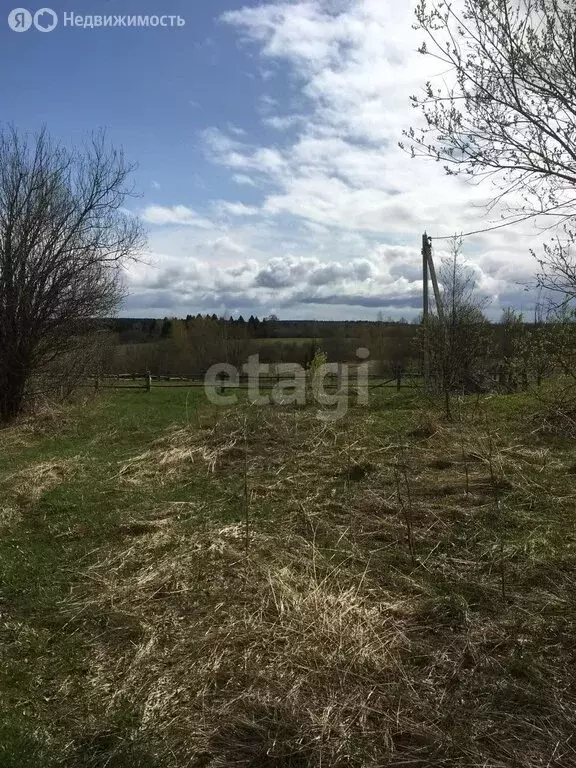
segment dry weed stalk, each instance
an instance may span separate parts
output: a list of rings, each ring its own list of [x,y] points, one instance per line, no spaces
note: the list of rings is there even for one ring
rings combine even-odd
[[[244,454],[243,479],[244,517],[245,515],[245,548],[246,558],[249,554],[250,544],[250,495],[248,481],[248,464],[249,460],[248,447],[248,417],[245,415],[244,422],[244,430],[243,434]]]
[[[415,554],[413,529],[412,514],[412,506],[410,492],[410,488],[405,467],[400,468],[395,465],[394,472],[397,500],[403,515],[406,529],[406,536],[408,549],[412,563],[415,567],[417,561]],[[400,480],[401,476],[404,479],[408,503],[406,504],[402,493]]]
[[[498,456],[495,446],[492,431],[488,436],[488,463],[489,467],[495,518],[497,522],[497,528],[499,535],[499,563],[500,575],[501,597],[503,602],[506,602],[506,573],[505,552],[503,536],[503,527],[500,494],[500,487],[501,479],[495,468],[495,462]]]

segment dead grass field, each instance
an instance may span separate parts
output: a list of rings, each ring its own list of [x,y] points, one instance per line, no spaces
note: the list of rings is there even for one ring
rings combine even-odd
[[[67,415],[62,429],[22,426],[1,434],[0,507],[2,581],[0,765],[134,768],[338,766],[541,768],[576,766],[575,490],[576,445],[534,431],[528,414],[535,406],[526,395],[462,402],[456,421],[446,424],[417,393],[380,393],[369,408],[354,407],[342,422],[319,422],[313,409],[239,407],[230,411],[218,411],[169,390],[150,399],[143,393],[121,393]]]

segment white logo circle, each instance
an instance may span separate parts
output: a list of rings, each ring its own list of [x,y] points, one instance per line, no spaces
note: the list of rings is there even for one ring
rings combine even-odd
[[[58,17],[55,11],[49,8],[43,8],[34,13],[34,24],[37,30],[41,32],[50,32],[55,29],[58,23]]]
[[[20,32],[25,32],[32,26],[32,14],[26,8],[16,8],[11,11],[8,16],[8,24],[13,31]]]

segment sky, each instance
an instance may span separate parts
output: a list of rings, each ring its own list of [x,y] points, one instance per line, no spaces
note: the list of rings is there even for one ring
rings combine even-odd
[[[59,22],[54,30],[14,32],[6,21],[11,3],[0,26],[0,117],[23,131],[35,131],[43,125],[68,146],[79,144],[95,129],[105,128],[110,142],[123,149],[128,160],[137,164],[133,179],[138,195],[127,203],[130,214],[142,218],[149,242],[143,258],[126,269],[127,298],[119,314],[136,317],[182,316],[203,312],[244,316],[277,314],[281,319],[363,319],[415,317],[421,306],[421,240],[423,232],[439,238],[498,224],[498,213],[485,210],[496,189],[445,175],[439,163],[406,155],[398,146],[404,129],[417,125],[420,118],[408,100],[429,80],[447,76],[417,50],[423,35],[413,29],[413,0],[293,0],[289,2],[232,0],[85,0],[76,3],[50,2]],[[529,314],[536,298],[525,286],[533,279],[536,263],[529,250],[538,248],[542,237],[533,223],[465,238],[462,257],[476,273],[478,292],[490,299],[488,315],[497,320],[503,307],[514,306]],[[82,28],[63,25],[63,15],[175,15],[185,20],[184,26]],[[447,255],[448,241],[437,240],[433,252],[438,261]]]

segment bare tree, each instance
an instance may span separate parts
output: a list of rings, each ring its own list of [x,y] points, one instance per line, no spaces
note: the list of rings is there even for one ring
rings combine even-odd
[[[498,384],[503,391],[514,392],[518,390],[527,364],[527,358],[525,352],[526,347],[527,329],[523,314],[511,307],[503,309],[500,324],[494,328],[495,344],[494,352],[498,362]]]
[[[126,185],[132,168],[124,162],[123,155],[108,146],[104,134],[95,134],[81,150],[71,150],[53,141],[44,129],[33,139],[20,136],[14,128],[0,129],[0,422],[10,421],[23,410],[31,379],[56,359],[69,354],[81,344],[82,337],[93,328],[95,319],[113,313],[122,297],[122,268],[144,243],[142,229],[137,219],[126,214],[122,205],[131,191]]]
[[[110,363],[116,340],[114,334],[106,330],[95,331],[82,336],[82,343],[71,347],[70,350],[56,356],[50,364],[42,367],[33,378],[33,385],[26,391],[26,402],[35,405],[41,403],[54,402],[54,400],[70,400],[82,383],[87,389],[83,390],[85,394],[91,390],[87,387],[98,387],[101,376],[111,370]]]
[[[487,301],[475,294],[475,277],[472,269],[461,262],[461,241],[454,237],[451,255],[443,260],[439,272],[439,279],[442,285],[441,298],[443,313],[443,320],[436,314],[431,314],[423,331],[425,335],[423,341],[428,344],[430,356],[430,371],[436,383],[436,388],[444,395],[446,416],[451,419],[451,395],[456,392],[469,392],[482,386],[482,375],[488,349],[488,323],[482,311]]]
[[[457,3],[449,0],[421,0],[416,10],[417,26],[427,36],[419,52],[438,62],[443,76],[440,84],[427,82],[423,96],[412,96],[413,105],[424,114],[426,128],[405,132],[412,154],[428,156],[442,162],[448,174],[468,174],[479,179],[490,177],[500,185],[501,192],[496,201],[511,192],[520,199],[512,220],[537,214],[556,217],[553,222],[566,226],[566,242],[556,243],[545,250],[541,263],[540,284],[553,290],[576,296],[576,267],[571,246],[574,239],[570,226],[576,212],[576,6],[563,0],[463,0]]]

